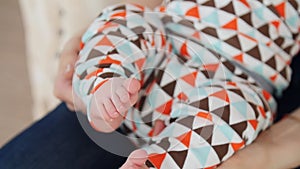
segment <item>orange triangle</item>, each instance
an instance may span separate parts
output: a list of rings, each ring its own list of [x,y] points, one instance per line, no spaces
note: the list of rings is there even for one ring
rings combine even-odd
[[[166,103],[157,108],[156,107],[156,111],[160,112],[161,113],[166,115],[170,115],[171,109],[172,104],[173,100],[171,100]]]
[[[230,81],[229,81],[228,80],[227,85],[236,86],[238,85],[234,82]]]
[[[243,4],[249,8],[250,8],[250,6],[247,1],[248,0],[241,0],[239,1],[243,3]]]
[[[212,117],[211,114],[204,112],[199,112],[196,116],[204,118],[209,120],[212,121]]]
[[[126,11],[123,11],[116,13],[111,16],[111,18],[116,17],[125,17],[126,15]]]
[[[99,64],[112,64],[121,65],[121,62],[117,60],[113,59],[108,55],[107,56],[105,59],[101,60],[100,60]]]
[[[285,2],[280,3],[279,5],[275,6],[276,9],[280,16],[281,16],[285,18]]]
[[[240,54],[233,57],[233,59],[234,59],[242,63],[243,63],[243,54]]]
[[[195,86],[196,76],[197,78],[197,72],[192,72],[194,73],[191,73],[180,78],[192,86]]]
[[[216,72],[217,68],[218,70],[219,64],[219,63],[215,64],[211,64],[205,65],[202,67],[206,70],[207,70],[211,71]]]
[[[162,163],[164,160],[166,156],[166,153],[162,154],[150,154],[148,158],[150,161],[155,167],[156,168],[160,168]]]
[[[161,6],[160,8],[159,6],[159,11],[161,12],[165,12],[166,8],[165,6]]]
[[[180,93],[179,93],[177,97],[178,97],[179,100],[186,101],[188,100],[188,97],[182,92]]]
[[[263,117],[266,118],[266,113],[263,107],[262,106],[258,106],[258,108],[260,111]]]
[[[229,103],[230,101],[229,102],[229,97],[226,90],[222,90],[217,92],[216,92],[210,95],[211,96],[213,96],[221,99]]]
[[[137,127],[134,121],[132,121],[132,130],[135,131],[137,130]]]
[[[198,39],[200,39],[200,33],[197,31],[196,30],[192,36]]]
[[[181,47],[180,52],[180,54],[184,56],[188,56],[189,54],[188,55],[187,45],[185,41]]]
[[[277,74],[274,75],[269,78],[274,82],[276,80],[277,76]]]
[[[112,46],[113,47],[114,46],[112,42],[105,36],[97,43],[96,47],[97,46],[103,45],[106,46]]]
[[[226,24],[222,26],[222,28],[231,29],[237,30],[237,18],[235,18]]]
[[[161,36],[162,44],[161,44],[163,48],[166,44],[166,39],[165,35],[161,34]]]
[[[205,169],[213,169],[217,168],[217,165],[213,166],[212,166],[204,168]]]
[[[278,30],[280,23],[279,21],[275,21],[271,22],[276,28]]]
[[[140,70],[142,70],[142,68],[145,62],[145,58],[142,58],[136,61],[135,62],[135,63],[139,69]]]
[[[251,124],[255,131],[257,128],[258,122],[256,121],[258,120],[249,120],[248,122]]]
[[[240,142],[242,143],[231,143],[231,145],[235,152],[236,151],[237,151],[241,149],[244,145],[244,141]]]
[[[80,49],[83,49],[84,48],[84,44],[81,40],[80,45]]]
[[[97,76],[99,72],[100,74],[103,70],[103,68],[100,68],[92,72],[85,76],[85,79],[89,79],[94,76]]]
[[[190,131],[188,132],[183,134],[177,137],[177,139],[187,147],[189,147],[192,133],[192,131]]]
[[[94,94],[104,83],[108,81],[108,79],[106,79],[102,81],[93,88],[90,92],[92,94]]]
[[[132,4],[135,6],[139,8],[143,11],[145,10],[144,7],[144,6],[137,4]]]
[[[200,19],[199,10],[197,6],[196,6],[192,8],[187,11],[185,15],[188,16],[192,16]]]
[[[154,129],[150,129],[152,130],[148,133],[148,136],[152,137],[154,132]]]
[[[108,22],[106,23],[102,26],[102,27],[97,30],[98,32],[98,33],[103,31],[105,29],[110,28],[108,27],[118,26],[118,25],[112,22]]]
[[[271,98],[271,94],[265,90],[262,91],[264,97],[267,101]]]

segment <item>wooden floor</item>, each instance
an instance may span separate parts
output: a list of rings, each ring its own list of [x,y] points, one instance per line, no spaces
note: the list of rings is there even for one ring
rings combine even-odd
[[[0,147],[6,142],[32,123],[31,108],[32,101],[31,99],[25,52],[24,40],[24,36],[21,17],[17,0],[0,0],[0,52],[1,50],[0,59],[0,129]]]

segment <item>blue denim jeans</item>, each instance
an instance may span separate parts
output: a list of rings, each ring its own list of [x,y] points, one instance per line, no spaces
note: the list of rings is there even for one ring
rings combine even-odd
[[[110,153],[96,145],[86,134],[79,123],[75,113],[68,110],[65,104],[61,104],[44,118],[34,124],[19,135],[3,147],[0,150],[0,168],[3,169],[101,169],[99,168],[111,169],[118,168],[125,162],[126,158]]]

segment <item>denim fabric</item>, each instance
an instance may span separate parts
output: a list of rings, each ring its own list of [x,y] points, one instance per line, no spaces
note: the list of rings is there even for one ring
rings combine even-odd
[[[119,168],[125,161],[125,158],[110,153],[101,148],[92,141],[84,132],[79,123],[75,113],[68,110],[65,104],[61,104],[57,108],[44,118],[31,126],[11,141],[6,145],[0,149],[0,168],[3,169],[102,169],[100,168],[109,169]]]

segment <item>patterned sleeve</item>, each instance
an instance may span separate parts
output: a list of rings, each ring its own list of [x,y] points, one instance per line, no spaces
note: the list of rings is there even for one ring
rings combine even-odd
[[[89,104],[94,92],[102,86],[109,78],[116,77],[134,77],[142,82],[143,78],[143,74],[141,71],[147,60],[157,54],[164,45],[163,27],[157,17],[151,14],[150,10],[141,6],[132,4],[110,6],[103,11],[90,26],[82,38],[80,57],[76,65],[74,78],[73,79],[73,87],[76,93],[83,101],[87,107],[88,115],[89,113]]]

